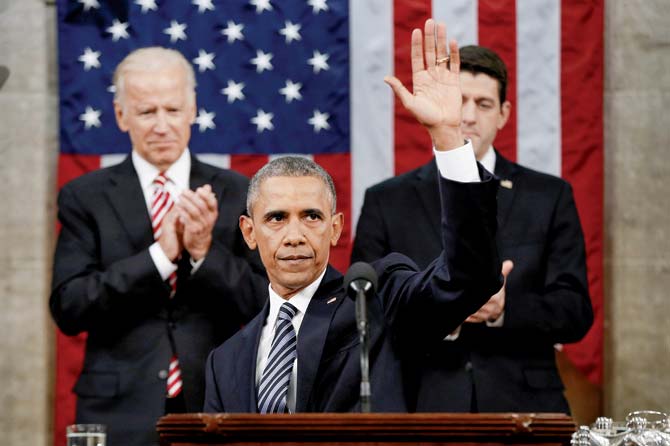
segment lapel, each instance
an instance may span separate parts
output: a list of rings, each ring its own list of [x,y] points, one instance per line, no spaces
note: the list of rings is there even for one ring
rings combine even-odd
[[[135,249],[140,250],[145,248],[153,242],[153,236],[149,214],[139,180],[132,163],[131,157],[129,155],[122,163],[110,168],[110,187],[105,189],[105,193]]]
[[[304,412],[310,399],[311,393],[320,363],[321,357],[329,330],[332,318],[336,310],[346,298],[341,291],[343,278],[341,274],[329,265],[322,282],[310,302],[302,322],[298,336],[298,371],[296,405],[295,412]],[[336,297],[339,301],[327,303],[332,297]]]
[[[516,180],[518,170],[518,166],[505,158],[496,150],[495,174],[501,181],[509,181],[511,188],[499,186],[497,195],[498,207],[497,218],[498,216],[498,232],[501,232],[508,220],[516,194],[517,188],[522,186]]]
[[[267,300],[263,309],[240,333],[242,338],[241,343],[241,348],[238,352],[239,357],[236,360],[235,372],[238,388],[240,400],[242,401],[242,408],[247,410],[250,413],[257,413],[256,376],[256,369],[258,350],[262,328],[269,312],[269,300]]]
[[[419,229],[416,230],[427,234],[429,231],[432,235],[432,242],[437,243],[440,247],[441,239],[441,205],[438,184],[437,166],[434,159],[416,170],[415,175],[411,180],[417,196],[425,212],[427,218],[429,228]],[[416,218],[416,222],[426,221],[426,219]]]
[[[215,195],[219,203],[219,208],[221,206],[224,189],[223,182],[219,181],[220,182],[215,181],[218,174],[219,170],[201,162],[193,155],[191,155],[191,169],[189,182],[191,190],[195,190],[200,187],[206,184],[210,184]]]

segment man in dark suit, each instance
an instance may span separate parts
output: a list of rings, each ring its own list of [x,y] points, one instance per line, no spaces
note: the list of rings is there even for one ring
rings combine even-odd
[[[275,159],[252,177],[247,200],[248,216],[240,217],[240,227],[249,248],[258,249],[270,280],[269,301],[262,313],[210,355],[207,364],[205,412],[339,412],[360,410],[360,348],[355,319],[354,302],[345,295],[342,275],[327,265],[330,247],[336,244],[342,231],[343,215],[336,212],[335,190],[330,176],[312,161],[296,157]],[[397,342],[423,342],[427,339],[441,339],[484,303],[501,286],[495,244],[495,194],[497,185],[485,170],[478,171],[471,144],[465,144],[459,128],[461,104],[458,77],[458,49],[454,41],[451,45],[451,68],[446,67],[447,52],[445,27],[428,20],[425,25],[426,45],[423,53],[421,30],[413,30],[412,49],[414,94],[409,93],[395,77],[386,79],[403,103],[427,129],[433,138],[441,174],[439,181],[445,218],[442,227],[444,250],[427,270],[419,271],[411,260],[401,255],[393,255],[372,264],[379,278],[378,293],[369,302],[371,407],[372,411],[407,411],[397,352]]]
[[[498,248],[507,285],[446,339],[404,352],[404,364],[409,395],[415,395],[413,406],[418,411],[481,412],[569,412],[562,391],[563,387],[555,363],[554,344],[578,341],[585,335],[592,322],[593,316],[588,293],[583,236],[570,185],[562,179],[530,170],[503,158],[492,146],[497,131],[505,126],[512,106],[506,99],[507,72],[503,61],[491,50],[476,45],[461,48],[461,86],[463,97],[461,131],[472,141],[478,161],[501,180],[498,195]],[[392,252],[400,252],[411,258],[421,267],[426,267],[441,250],[439,196],[435,188],[437,177],[436,164],[432,161],[422,167],[369,188],[366,192],[352,253],[352,261],[372,261]]]
[[[119,65],[113,78],[116,89],[114,104],[118,126],[131,137],[132,153],[122,163],[81,176],[63,187],[58,200],[61,229],[55,254],[50,308],[55,321],[66,335],[87,332],[84,366],[73,391],[77,394],[77,423],[106,423],[109,445],[145,445],[158,443],[154,424],[165,412],[200,411],[204,398],[204,363],[210,350],[234,333],[262,307],[262,293],[267,284],[260,260],[246,247],[237,227],[238,217],[243,213],[248,182],[243,176],[199,162],[187,149],[196,108],[193,69],[183,56],[174,50],[154,47],[133,51]]]

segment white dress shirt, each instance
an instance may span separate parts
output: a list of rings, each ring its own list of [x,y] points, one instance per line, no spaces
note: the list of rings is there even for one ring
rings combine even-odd
[[[270,309],[261,332],[256,364],[256,376],[255,378],[256,388],[258,388],[262,374],[267,364],[272,342],[276,328],[276,323],[281,305],[287,301],[276,293],[269,284],[269,295]],[[291,321],[298,337],[301,324],[310,302],[312,298],[319,286],[325,274],[325,269],[316,280],[298,293],[289,298],[290,303],[297,308],[298,311]],[[296,356],[289,381],[289,386],[287,396],[287,406],[292,414],[295,412],[296,397],[297,390],[296,386],[299,358]]]

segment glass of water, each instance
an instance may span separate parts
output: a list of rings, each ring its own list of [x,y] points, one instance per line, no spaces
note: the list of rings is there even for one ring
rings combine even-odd
[[[67,426],[66,430],[67,446],[106,446],[106,426],[101,424],[75,424]]]

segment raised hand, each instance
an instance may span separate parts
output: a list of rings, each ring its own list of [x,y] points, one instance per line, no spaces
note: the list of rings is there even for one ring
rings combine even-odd
[[[188,251],[192,259],[199,260],[205,256],[209,250],[212,242],[212,231],[218,216],[218,207],[217,200],[209,184],[198,188],[194,191],[188,190],[183,191],[177,204],[176,209],[178,213],[180,222],[183,226],[183,235],[182,237],[184,249]]]
[[[449,53],[447,52],[446,27],[443,23],[436,25],[433,19],[428,19],[425,23],[424,33],[419,29],[414,29],[411,38],[411,57],[413,94],[395,76],[387,76],[384,80],[393,90],[402,103],[429,132],[437,150],[446,150],[458,147],[463,145],[463,139],[460,131],[462,98],[459,79],[460,59],[457,43],[454,39],[449,42]]]

